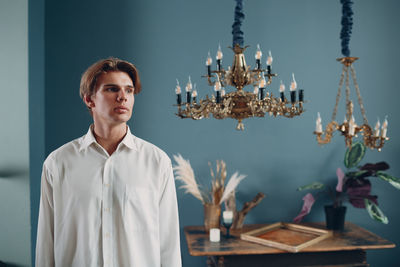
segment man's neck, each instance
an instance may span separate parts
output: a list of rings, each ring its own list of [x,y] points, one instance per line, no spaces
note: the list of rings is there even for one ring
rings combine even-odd
[[[107,151],[110,156],[117,148],[119,144],[123,139],[125,136],[127,132],[127,127],[126,123],[113,126],[106,125],[102,125],[94,123],[93,132],[97,142]]]

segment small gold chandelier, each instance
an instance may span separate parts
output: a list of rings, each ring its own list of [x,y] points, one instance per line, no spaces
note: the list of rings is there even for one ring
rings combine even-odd
[[[382,125],[380,123],[379,118],[373,130],[368,123],[365,110],[361,96],[360,89],[357,82],[354,68],[352,64],[359,58],[349,56],[350,52],[348,45],[350,38],[352,19],[351,0],[343,0],[342,33],[341,31],[342,45],[342,52],[345,57],[336,60],[343,64],[343,68],[340,80],[331,122],[327,126],[325,132],[323,132],[321,118],[319,112],[316,122],[316,127],[314,133],[319,144],[325,144],[330,142],[333,134],[335,131],[339,131],[345,138],[345,143],[347,147],[351,147],[353,138],[357,136],[358,133],[362,134],[364,143],[367,147],[381,151],[382,148],[386,140],[390,140],[387,136],[387,130],[388,122],[386,117]],[[357,125],[353,115],[353,103],[350,99],[350,72],[352,77],[353,83],[356,90],[358,101],[363,119],[363,125]],[[346,110],[346,114],[343,123],[339,125],[336,121],[337,108],[341,97],[341,89],[343,86],[345,80]]]
[[[280,97],[276,97],[271,93],[266,91],[266,87],[270,85],[273,77],[278,76],[272,72],[271,64],[273,60],[270,51],[267,60],[267,68],[263,70],[261,62],[262,53],[259,46],[257,46],[256,59],[256,66],[253,70],[246,63],[244,52],[248,46],[243,47],[243,33],[240,29],[241,22],[244,17],[242,10],[242,0],[237,0],[237,5],[235,11],[235,21],[233,25],[233,47],[230,47],[234,53],[233,63],[226,71],[222,66],[222,59],[223,55],[220,46],[216,57],[216,70],[211,70],[212,59],[209,53],[206,61],[207,71],[207,75],[201,77],[206,77],[210,86],[214,86],[215,95],[197,101],[197,90],[192,85],[190,78],[186,86],[186,102],[182,102],[182,91],[178,81],[175,91],[177,96],[177,104],[178,112],[175,114],[181,118],[191,118],[197,120],[204,118],[209,118],[210,114],[217,119],[232,118],[238,120],[236,129],[240,130],[244,130],[243,119],[251,117],[264,117],[267,112],[271,116],[283,116],[289,118],[303,114],[304,90],[298,89],[298,101],[296,97],[297,84],[293,75],[293,79],[290,88],[290,102],[284,95],[285,87],[281,80],[280,90]],[[225,86],[232,86],[236,88],[236,91],[225,93]],[[253,85],[254,90],[251,92],[243,90],[247,85]]]

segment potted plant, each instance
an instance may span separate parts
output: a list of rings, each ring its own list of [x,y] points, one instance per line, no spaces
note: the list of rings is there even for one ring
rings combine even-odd
[[[313,204],[320,194],[324,193],[328,193],[333,201],[330,205],[325,206],[327,225],[327,229],[342,230],[344,226],[344,215],[347,208],[342,204],[347,200],[353,207],[366,209],[371,218],[385,224],[388,224],[388,219],[378,206],[377,195],[371,195],[371,186],[370,177],[374,177],[387,182],[396,188],[400,190],[400,179],[387,174],[385,170],[389,169],[389,165],[385,162],[371,163],[367,163],[363,165],[359,165],[361,161],[364,157],[366,152],[366,146],[361,142],[357,142],[345,151],[344,164],[347,169],[344,173],[340,167],[336,170],[337,180],[337,185],[335,189],[320,182],[315,182],[298,188],[297,191],[312,190],[318,190],[314,197],[310,192],[303,197],[304,204],[300,213],[293,221],[299,223],[311,210]]]

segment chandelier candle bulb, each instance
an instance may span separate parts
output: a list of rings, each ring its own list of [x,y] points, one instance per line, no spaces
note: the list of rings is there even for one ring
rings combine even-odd
[[[224,88],[222,88],[221,91],[221,95],[222,97],[225,96],[226,92]]]
[[[379,119],[378,119],[375,126],[374,131],[375,129],[374,134],[375,135],[373,136],[378,137],[380,133],[380,127],[381,127]]]
[[[322,133],[322,122],[321,117],[319,111],[317,114],[316,125],[316,127],[315,132],[318,133]]]
[[[385,138],[386,138],[387,132],[388,121],[387,120],[387,115],[382,125],[382,137]]]
[[[214,89],[216,92],[216,103],[220,103],[221,101],[221,91],[220,93],[221,88],[221,84],[219,80],[215,83]]]
[[[256,66],[257,70],[261,70],[261,62],[262,52],[260,48],[259,43],[257,46],[257,50],[255,56],[256,62]]]
[[[271,74],[271,67],[273,60],[273,58],[271,54],[271,51],[269,51],[269,54],[267,58],[267,68],[268,74]]]
[[[182,101],[181,94],[181,88],[179,84],[179,82],[177,79],[177,84],[175,90],[175,92],[177,96],[177,104],[180,105],[181,105]]]
[[[296,102],[296,93],[295,91],[297,87],[297,84],[295,80],[294,74],[292,72],[292,76],[293,80],[292,80],[290,88],[291,102],[294,103]]]
[[[223,56],[223,55],[220,45],[218,47],[217,55],[216,53],[217,66],[217,70],[220,71],[221,71],[222,67],[221,68],[221,64]]]
[[[187,103],[189,103],[190,105],[191,101],[191,95],[192,85],[190,76],[189,75],[189,80],[186,86],[185,91],[186,89]]]
[[[257,85],[255,86],[254,87],[253,93],[256,95],[260,94],[259,93],[259,88]]]
[[[357,125],[356,126],[355,120],[353,115],[349,122],[349,134],[352,136],[356,135],[355,134],[355,129]]]
[[[259,86],[260,96],[260,100],[263,100],[265,95],[265,93],[266,81],[264,76],[264,72],[263,71],[262,76],[263,78],[261,80]]]
[[[194,89],[192,93],[193,101],[194,104],[198,103],[197,102],[197,91],[198,90]],[[196,88],[196,84],[195,83],[194,87],[195,89]]]
[[[208,56],[206,61],[207,71],[209,78],[211,75],[211,69],[212,59],[210,55],[210,52],[208,52]]]
[[[279,91],[280,93],[280,97],[282,102],[285,102],[285,97],[284,93],[285,89],[285,85],[283,83],[281,79],[280,84]]]

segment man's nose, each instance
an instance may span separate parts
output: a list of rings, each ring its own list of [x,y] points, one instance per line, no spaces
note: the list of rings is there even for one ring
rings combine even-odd
[[[119,90],[117,100],[120,101],[125,101],[127,100],[126,93],[124,90]]]

